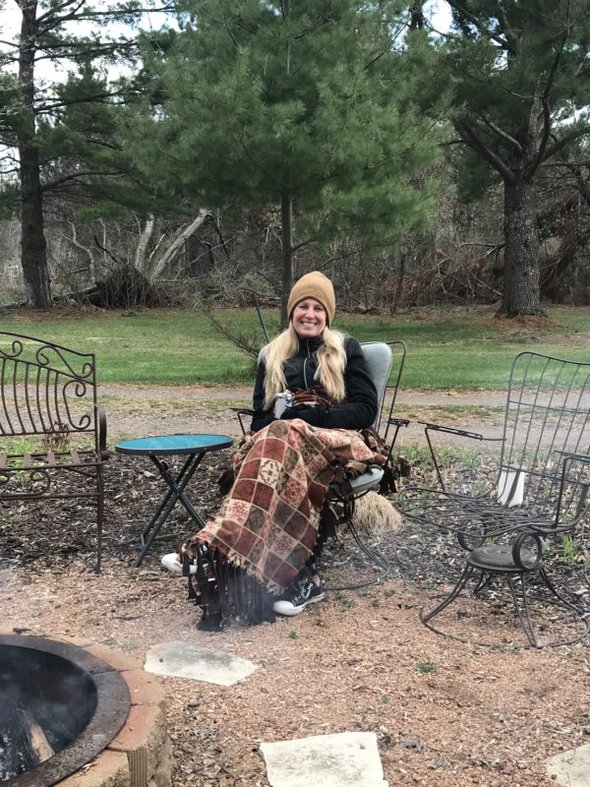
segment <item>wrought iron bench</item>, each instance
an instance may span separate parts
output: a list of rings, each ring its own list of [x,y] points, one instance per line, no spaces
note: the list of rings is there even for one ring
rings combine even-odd
[[[103,407],[97,404],[96,363],[94,354],[78,352],[56,344],[16,333],[0,332],[0,503],[7,504],[33,500],[94,499],[97,507],[97,549],[96,570],[100,571],[104,512],[104,493],[103,466],[108,457],[106,445],[106,415]]]
[[[465,554],[464,565],[452,590],[430,612],[422,612],[421,619],[430,628],[438,632],[432,621],[460,597],[472,577],[475,581],[475,595],[485,596],[497,612],[497,595],[493,593],[494,579],[501,577],[507,580],[517,617],[531,646],[542,647],[537,631],[542,631],[545,646],[575,642],[589,632],[586,612],[579,600],[557,589],[546,570],[553,550],[559,548],[564,536],[573,538],[575,530],[587,515],[590,484],[590,363],[579,363],[532,352],[522,352],[513,360],[505,406],[503,433],[497,437],[425,422],[424,426],[437,484],[407,487],[395,502],[404,517],[455,535]],[[441,450],[441,436],[447,452],[450,439],[466,438],[472,447],[483,448],[484,462],[469,468],[466,463],[452,475]],[[447,631],[460,627],[458,638],[463,640],[470,614],[461,609],[454,620],[443,614]],[[554,612],[540,625],[535,625],[534,616],[549,606]],[[535,591],[535,604],[531,605],[528,593]],[[483,470],[492,463],[492,472],[486,477]]]

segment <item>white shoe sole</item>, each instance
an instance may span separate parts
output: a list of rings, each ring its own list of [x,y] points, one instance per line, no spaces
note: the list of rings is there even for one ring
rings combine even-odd
[[[326,594],[322,593],[322,594],[309,599],[301,605],[295,608],[292,603],[285,600],[279,600],[273,604],[273,609],[275,613],[289,617],[299,615],[309,605],[323,600]]]

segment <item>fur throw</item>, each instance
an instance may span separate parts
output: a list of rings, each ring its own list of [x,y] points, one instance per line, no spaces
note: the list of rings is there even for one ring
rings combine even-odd
[[[401,528],[401,516],[389,499],[375,491],[369,491],[368,493],[356,500],[352,523],[359,532],[376,535],[381,534],[398,532]]]

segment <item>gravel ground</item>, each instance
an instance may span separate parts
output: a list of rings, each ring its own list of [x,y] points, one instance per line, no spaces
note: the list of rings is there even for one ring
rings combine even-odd
[[[401,531],[368,538],[392,563],[392,576],[385,582],[354,591],[334,591],[299,617],[248,628],[232,627],[219,634],[196,630],[199,610],[187,603],[185,583],[160,571],[158,556],[177,547],[192,528],[183,513],[174,516],[140,569],[130,568],[138,550],[138,535],[164,490],[149,464],[115,454],[108,466],[104,566],[100,576],[91,571],[95,542],[94,512],[73,502],[63,506],[31,505],[3,509],[0,524],[0,598],[4,629],[51,635],[93,632],[94,639],[133,654],[141,662],[148,647],[163,641],[180,639],[214,650],[226,650],[256,662],[258,670],[243,683],[226,689],[173,678],[163,678],[169,697],[168,723],[175,754],[174,786],[268,785],[258,743],[355,729],[377,732],[386,779],[393,785],[529,787],[552,783],[544,774],[543,760],[552,754],[590,742],[588,645],[582,644],[539,651],[521,648],[522,634],[502,589],[493,587],[485,600],[455,604],[446,622],[447,633],[490,643],[487,648],[434,634],[419,622],[419,609],[432,607],[438,594],[456,580],[462,561],[453,537],[406,524]],[[166,399],[167,390],[149,391],[157,407],[148,407],[147,398],[111,390],[105,392],[112,431],[117,434],[150,434],[186,430],[186,398]],[[324,572],[334,586],[374,575],[360,566],[355,545],[344,539],[326,549]],[[206,517],[215,511],[221,499],[215,482],[230,456],[227,452],[209,458],[192,484],[191,494]],[[218,431],[232,417],[208,388],[211,406],[194,407],[190,430]],[[577,562],[560,559],[554,565],[556,582],[586,593],[582,547]],[[548,608],[543,625],[557,631],[567,627],[567,620]],[[243,394],[237,391],[231,402],[240,402]]]

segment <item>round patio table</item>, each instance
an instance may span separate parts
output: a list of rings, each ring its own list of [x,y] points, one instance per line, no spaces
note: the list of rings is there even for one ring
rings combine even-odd
[[[197,434],[175,434],[127,439],[116,444],[115,449],[118,453],[139,457],[147,457],[156,467],[160,476],[166,483],[168,490],[151,520],[141,533],[141,542],[142,548],[134,564],[135,568],[140,566],[146,554],[158,533],[177,503],[181,503],[199,529],[205,525],[204,521],[185,491],[188,484],[206,454],[231,447],[234,439],[226,434]],[[165,458],[172,456],[187,456],[177,475]]]

